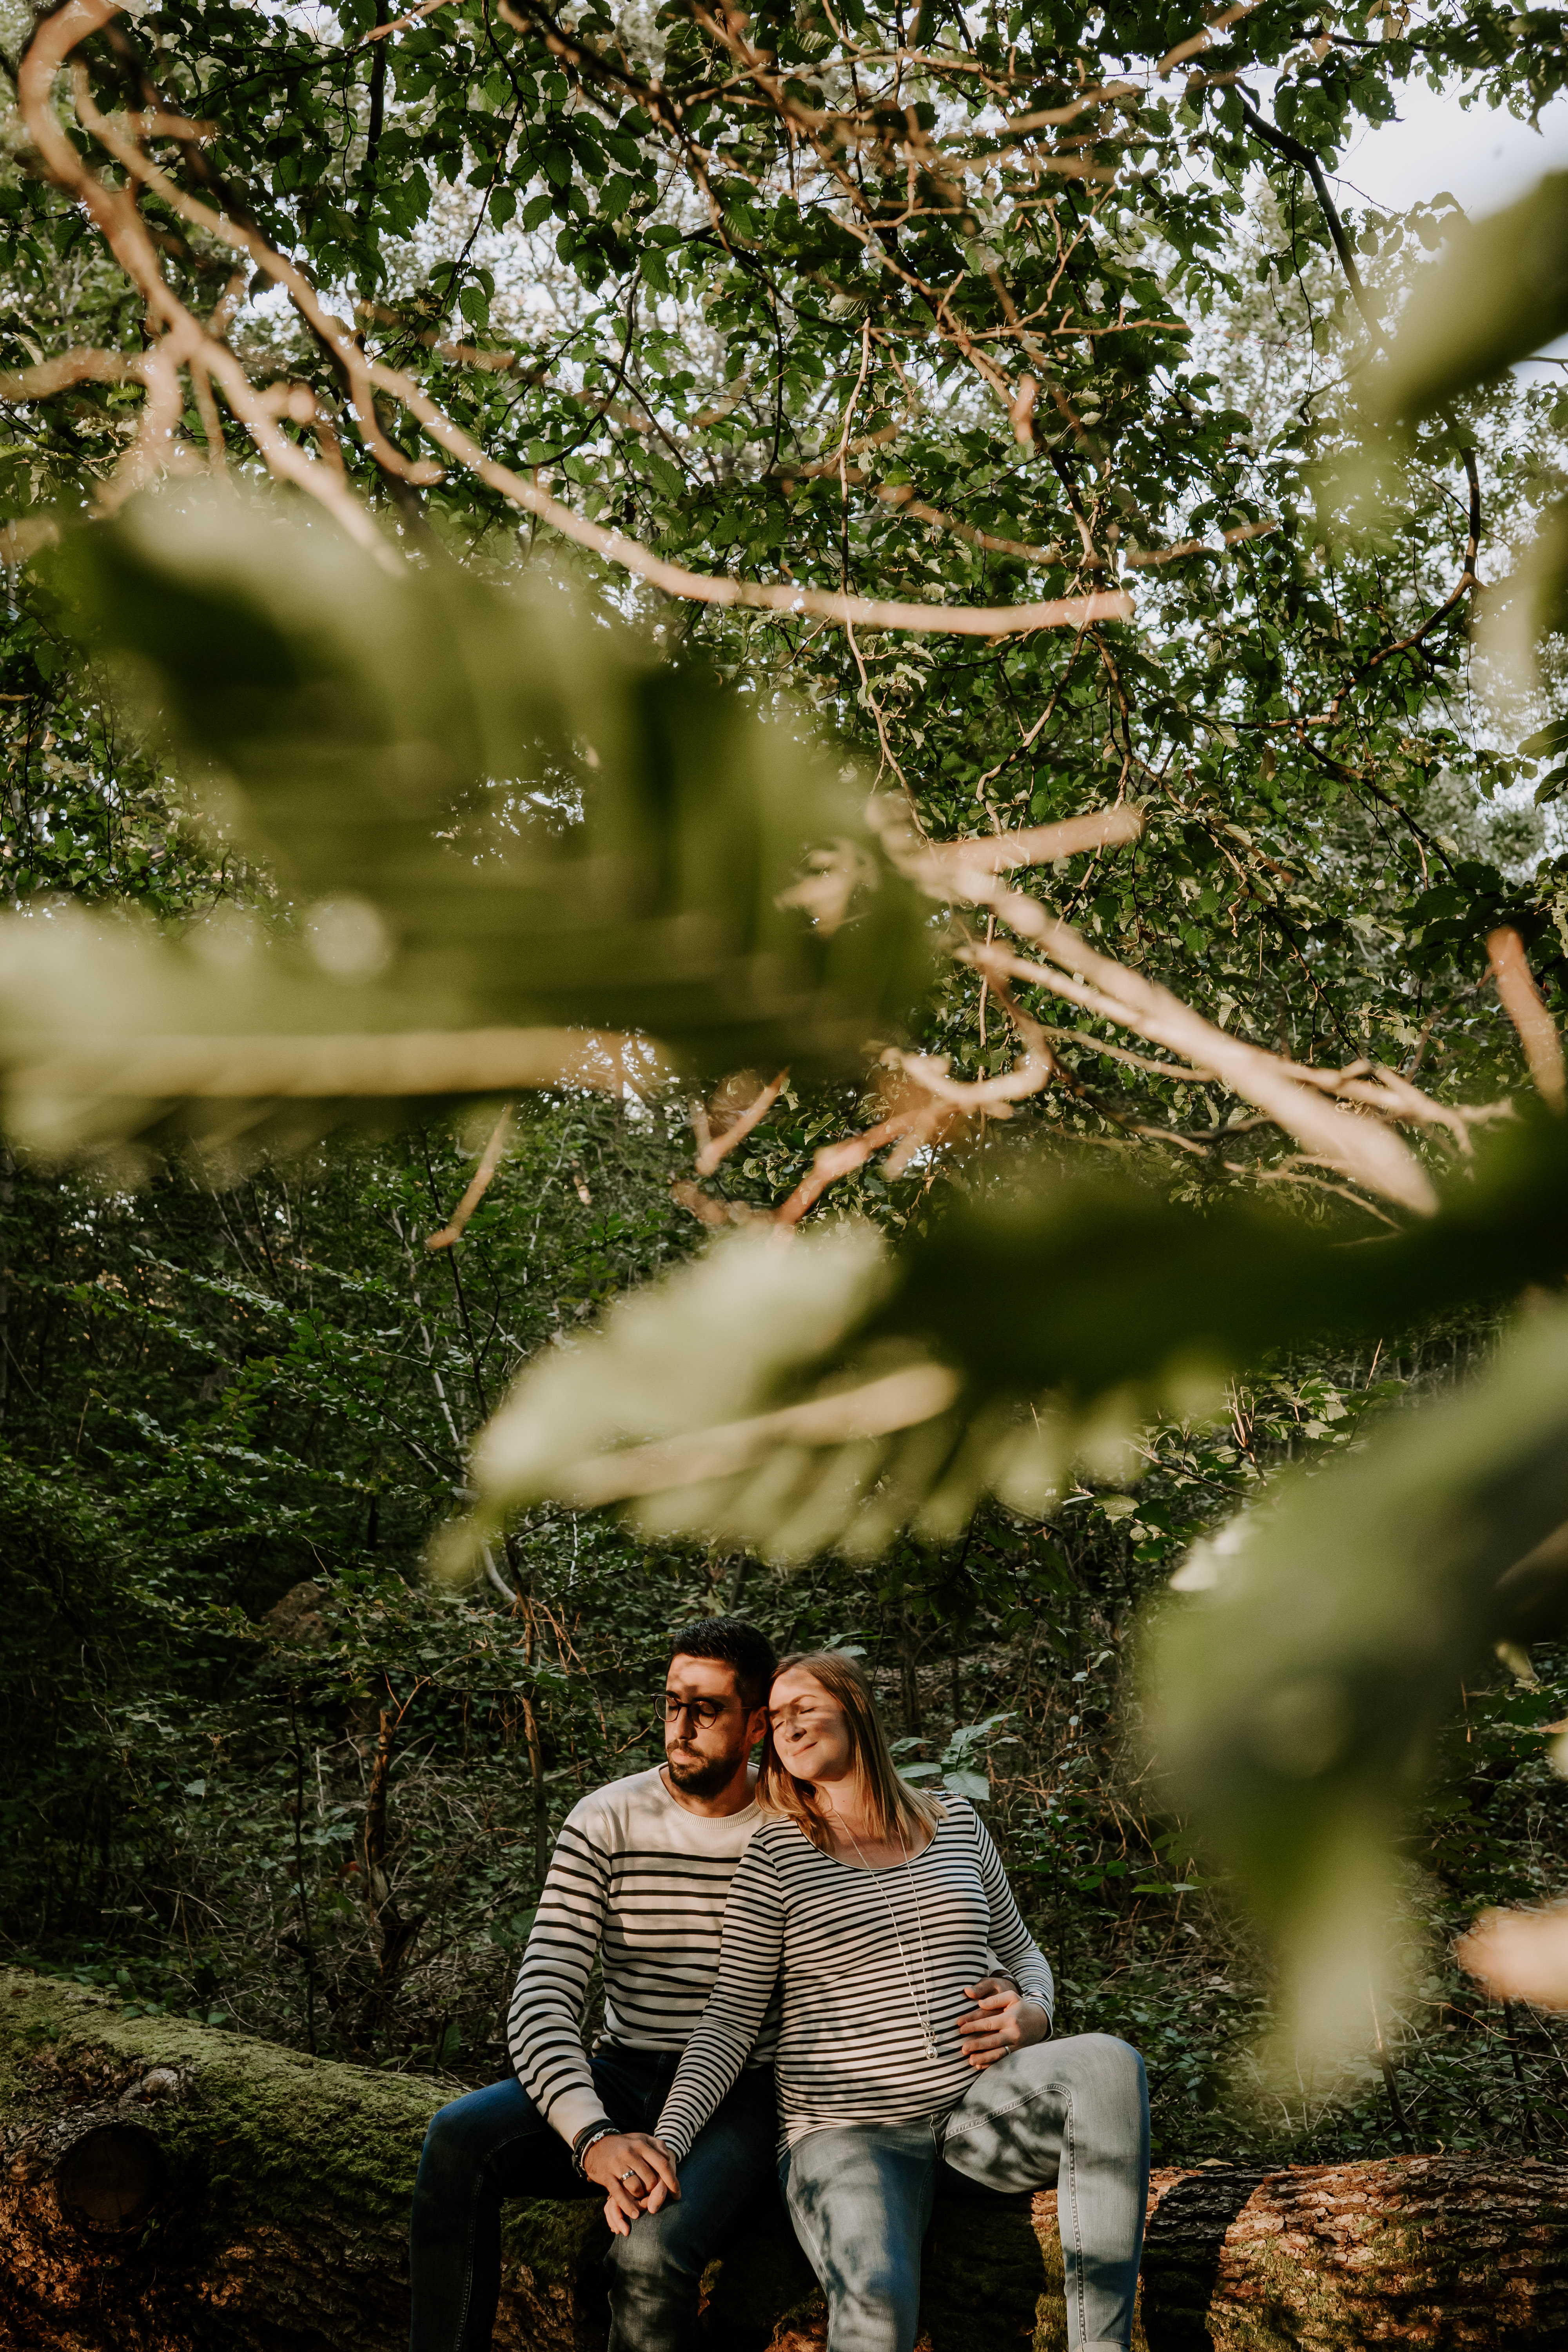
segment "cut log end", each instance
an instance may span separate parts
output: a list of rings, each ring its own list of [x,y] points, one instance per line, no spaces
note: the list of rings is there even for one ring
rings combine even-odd
[[[168,2184],[168,2169],[159,2143],[152,2132],[138,2125],[115,2123],[92,2128],[68,2147],[53,2174],[56,2195],[64,2217],[89,2233],[120,2236],[139,2230],[149,2220]]]

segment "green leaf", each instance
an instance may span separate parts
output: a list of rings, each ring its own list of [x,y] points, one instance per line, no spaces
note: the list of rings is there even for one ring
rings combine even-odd
[[[1568,749],[1568,719],[1556,721],[1539,730],[1519,746],[1520,756],[1530,758],[1543,757]]]
[[[866,1037],[903,1017],[929,971],[929,932],[921,902],[880,864],[858,802],[827,751],[691,669],[659,665],[606,614],[591,617],[535,577],[497,585],[427,551],[417,564],[359,549],[316,510],[188,493],[138,501],[116,523],[77,530],[54,560],[52,579],[82,642],[116,663],[145,715],[184,764],[190,798],[277,877],[292,919],[271,926],[226,908],[183,940],[79,916],[74,929],[11,918],[0,962],[0,1031],[28,1031],[31,1113],[12,1100],[21,1128],[55,1150],[174,1123],[190,1132],[231,1126],[237,1100],[291,1096],[295,1108],[264,1114],[250,1139],[302,1135],[390,1097],[510,1091],[519,1083],[619,1083],[637,1070],[574,1030],[650,1037],[695,1067],[854,1066]],[[426,1047],[300,1048],[322,1036],[424,1036]],[[136,1039],[213,1039],[211,1048],[153,1047],[128,1064]],[[444,1058],[439,1036],[453,1030],[481,1037]],[[809,852],[816,877],[795,887]]]
[[[1407,1234],[1373,1241],[1237,1203],[1197,1212],[1128,1186],[1044,1177],[1012,1198],[963,1206],[892,1254],[870,1228],[847,1223],[798,1235],[784,1248],[772,1228],[731,1234],[696,1262],[611,1308],[595,1333],[527,1367],[475,1449],[476,1514],[437,1547],[444,1574],[464,1576],[508,1510],[552,1497],[582,1508],[623,1502],[647,1534],[700,1533],[784,1560],[835,1548],[852,1557],[879,1553],[902,1528],[939,1541],[961,1529],[985,1491],[1035,1517],[1052,1507],[1073,1463],[1118,1486],[1138,1475],[1138,1421],[1156,1412],[1197,1420],[1222,1410],[1225,1377],[1285,1345],[1378,1337],[1427,1312],[1513,1297],[1525,1283],[1556,1284],[1568,1270],[1568,1127],[1542,1117],[1497,1135],[1433,1216]]]
[[[667,458],[656,452],[648,451],[644,459],[647,469],[668,498],[675,499],[683,496],[687,486],[679,469]]]

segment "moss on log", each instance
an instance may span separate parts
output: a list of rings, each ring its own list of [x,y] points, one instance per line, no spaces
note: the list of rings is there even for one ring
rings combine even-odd
[[[451,2088],[432,2080],[338,2065],[179,2021],[121,2017],[118,2002],[48,1979],[0,1970],[0,2347],[8,2352],[399,2352],[407,2336],[405,2226],[423,2129]],[[1154,2179],[1136,2347],[1147,2352],[1271,2352],[1407,2344],[1439,2352],[1474,2347],[1548,2347],[1568,2343],[1568,2168],[1480,2159],[1415,2158],[1319,2168],[1165,2170]],[[1054,2192],[979,2205],[961,2198],[941,2200],[924,2264],[923,2342],[931,2352],[1066,2352]],[[603,2352],[603,2221],[587,2204],[510,2208],[499,2352]],[[704,2283],[706,2352],[819,2352],[826,2338],[821,2300],[775,2199],[746,2216]]]
[[[383,2350],[406,2325],[405,2220],[423,2127],[444,2095],[435,2084],[332,2063],[187,2022],[121,2015],[118,2003],[50,1979],[0,1972],[0,2124],[5,2138],[0,2185],[0,2343],[31,2352],[118,2352],[122,2345],[174,2352],[196,2345]]]

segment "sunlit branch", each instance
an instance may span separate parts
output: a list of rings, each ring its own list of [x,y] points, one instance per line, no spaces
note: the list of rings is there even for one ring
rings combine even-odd
[[[432,438],[503,496],[574,541],[671,595],[726,608],[749,608],[796,615],[806,614],[867,627],[986,636],[1131,618],[1133,604],[1125,592],[1104,592],[1018,606],[958,607],[868,598],[799,586],[762,583],[725,575],[697,574],[660,558],[641,543],[578,515],[529,480],[491,458],[408,377],[380,363],[371,363],[371,382],[402,402]]]
[[[1568,1088],[1562,1040],[1540,995],[1519,933],[1510,928],[1500,928],[1488,937],[1489,958],[1500,1001],[1519,1034],[1536,1089],[1550,1108],[1560,1115],[1568,1108]]]
[[[790,1076],[786,1067],[759,1091],[754,1099],[715,1135],[710,1127],[706,1135],[700,1135],[700,1147],[694,1165],[698,1177],[708,1177],[753,1130],[779,1097]]]
[[[1052,961],[1045,966],[1000,949],[975,944],[961,951],[961,961],[1047,988],[1095,1014],[1131,1028],[1220,1077],[1231,1089],[1264,1110],[1319,1158],[1359,1183],[1424,1214],[1435,1213],[1437,1196],[1424,1170],[1401,1140],[1383,1125],[1335,1109],[1314,1089],[1297,1080],[1282,1059],[1224,1032],[1157,984],[1107,958],[1034,900],[995,886],[984,896],[1002,919],[1047,951]],[[979,900],[978,887],[964,894]]]
[[[929,885],[957,887],[962,890],[968,874],[983,877],[1080,855],[1092,849],[1129,843],[1141,837],[1145,827],[1142,810],[1124,803],[1082,815],[1031,828],[930,845],[920,863],[919,878]]]
[[[510,1139],[512,1114],[510,1104],[503,1111],[485,1146],[478,1168],[447,1224],[426,1237],[425,1246],[429,1252],[449,1247],[458,1240],[498,1171]]]

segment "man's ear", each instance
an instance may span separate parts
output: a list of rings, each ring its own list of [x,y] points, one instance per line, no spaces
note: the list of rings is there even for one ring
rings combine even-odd
[[[749,1719],[746,1738],[748,1752],[765,1738],[768,1728],[768,1711],[765,1704],[752,1711]]]

